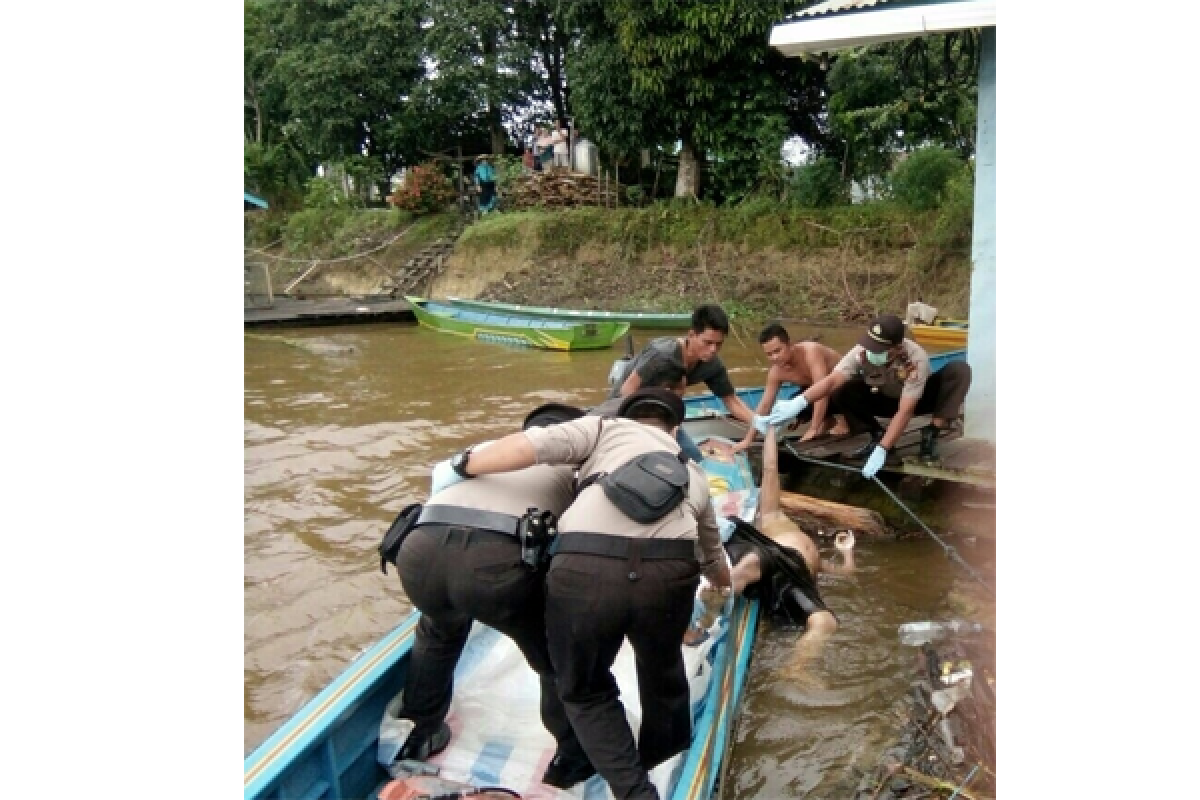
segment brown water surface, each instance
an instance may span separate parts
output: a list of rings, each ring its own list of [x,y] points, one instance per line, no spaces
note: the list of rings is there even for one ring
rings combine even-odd
[[[552,400],[588,406],[603,400],[608,369],[619,351],[552,353],[478,343],[408,325],[292,330],[273,338],[245,337],[244,746],[247,754],[330,681],[358,654],[395,626],[411,609],[397,578],[380,574],[375,546],[401,507],[426,497],[431,466],[467,444],[513,432],[531,407]],[[792,670],[795,632],[761,628],[730,768],[732,797],[842,797],[851,794],[860,771],[872,768],[899,731],[897,707],[915,673],[912,651],[898,645],[896,625],[932,615],[959,574],[932,541],[860,542],[856,575],[821,577],[822,594],[841,622],[839,633],[806,670]],[[767,363],[751,333],[730,338],[722,354],[738,387],[763,384]],[[857,328],[818,329],[789,323],[794,339],[820,332],[824,342],[843,353],[854,343]],[[635,332],[639,345],[657,333]]]

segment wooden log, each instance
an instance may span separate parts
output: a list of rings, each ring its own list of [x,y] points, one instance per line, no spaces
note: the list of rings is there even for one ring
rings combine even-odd
[[[783,491],[780,494],[780,505],[787,514],[802,517],[800,521],[827,530],[851,530],[858,534],[883,536],[887,534],[887,528],[879,512],[825,500],[793,492]]]

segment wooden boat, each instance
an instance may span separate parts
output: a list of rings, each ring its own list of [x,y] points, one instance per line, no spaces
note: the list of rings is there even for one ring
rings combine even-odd
[[[967,347],[968,322],[964,320],[948,320],[935,320],[933,325],[915,324],[909,326],[909,337],[923,346],[936,346]]]
[[[447,297],[447,303],[460,308],[498,313],[571,321],[606,322],[628,322],[633,327],[645,329],[667,329],[682,330],[691,326],[691,313],[670,313],[631,311],[604,311],[545,307],[482,301],[453,297]]]
[[[381,725],[388,705],[403,688],[419,613],[414,613],[349,665],[339,676],[256,749],[244,762],[244,800],[285,800],[289,798],[374,798],[391,776],[376,760]],[[454,734],[449,747],[428,763],[475,785],[505,785],[525,795],[535,790],[539,797],[611,797],[599,775],[565,793],[539,782],[555,744],[538,720],[537,680],[510,639],[477,622],[455,672],[455,696],[447,720]],[[722,618],[705,643],[683,648],[692,690],[693,736],[690,748],[651,772],[662,797],[672,800],[709,800],[729,744],[738,704],[744,689],[759,611],[759,602],[739,597],[727,618]],[[712,455],[704,463],[718,514],[753,519],[759,497],[746,456]],[[614,669],[628,713],[640,713],[633,654],[626,641]]]
[[[710,393],[687,396],[684,400],[688,419],[701,417],[724,416],[728,414],[728,409],[721,400]],[[947,364],[955,361],[966,360],[966,349],[961,349],[929,355],[931,372],[937,372]],[[762,398],[766,387],[750,387],[735,390],[736,394],[748,408],[755,409]],[[785,382],[779,391],[778,399],[792,399],[799,391],[797,386]]]
[[[420,324],[438,331],[485,341],[524,347],[565,351],[599,349],[607,348],[629,331],[628,322],[569,322],[457,308],[418,297],[406,296],[405,300],[410,304]]]

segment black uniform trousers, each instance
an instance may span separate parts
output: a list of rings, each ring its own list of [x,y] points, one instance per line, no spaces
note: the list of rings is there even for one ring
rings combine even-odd
[[[927,379],[923,393],[915,409],[914,416],[930,414],[945,420],[954,420],[961,409],[971,382],[971,368],[965,361],[957,361],[946,365]],[[885,396],[879,392],[874,392],[862,379],[854,379],[847,383],[834,394],[841,412],[857,422],[860,427],[874,433],[882,433],[884,429],[875,417],[892,418],[898,410],[899,399]]]
[[[546,641],[544,611],[544,574],[528,570],[521,562],[519,543],[513,536],[466,527],[432,524],[416,528],[404,542],[396,563],[407,596],[422,613],[417,628],[405,686],[403,716],[415,721],[414,735],[430,735],[442,725],[452,700],[454,669],[464,648],[473,620],[477,620],[512,638],[539,677],[541,688],[540,712],[544,726],[554,737],[562,753],[582,757],[558,694]]]
[[[609,785],[616,798],[659,798],[647,771],[690,746],[691,718],[688,681],[681,650],[699,580],[699,565],[691,559],[630,561],[626,558],[562,552],[554,557],[546,581],[546,623],[551,657],[558,676],[559,691],[572,726],[593,766]],[[636,746],[611,668],[626,636],[634,650],[642,715]]]

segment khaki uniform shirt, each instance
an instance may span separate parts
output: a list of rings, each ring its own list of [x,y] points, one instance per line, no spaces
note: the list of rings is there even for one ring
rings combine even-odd
[[[835,369],[851,380],[862,380],[872,387],[878,387],[881,394],[894,400],[903,397],[921,398],[931,371],[929,359],[924,349],[911,340],[903,339],[903,352],[897,357],[893,357],[885,366],[877,367],[866,361],[864,347],[856,344],[841,360]]]
[[[567,466],[536,465],[522,470],[478,476],[449,486],[431,497],[425,505],[444,505],[521,516],[531,507],[560,516],[572,502],[574,469]]]
[[[675,539],[690,539],[698,541],[700,550],[698,561],[706,568],[723,558],[720,538],[709,492],[707,476],[698,466],[688,463],[690,477],[688,493],[682,503],[658,521],[644,525],[629,518],[609,501],[601,486],[594,484],[585,489],[558,521],[559,533],[584,532],[642,538]],[[534,448],[538,464],[577,464],[579,482],[598,472],[611,473],[638,455],[658,451],[676,454],[681,450],[671,434],[646,424],[626,419],[607,419],[591,416],[570,422],[524,431]]]

